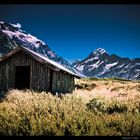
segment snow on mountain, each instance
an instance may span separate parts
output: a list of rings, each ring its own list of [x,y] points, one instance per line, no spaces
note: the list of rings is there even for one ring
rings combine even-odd
[[[85,61],[86,63],[91,62],[94,60],[98,59],[98,57],[93,57],[95,58],[87,59],[89,60]]]
[[[0,21],[0,55],[2,56],[8,53],[19,46],[22,46],[26,48],[44,56],[49,59],[54,61],[61,65],[62,65],[69,70],[71,70],[73,72],[82,76],[85,76],[82,74],[78,71],[68,62],[61,57],[56,54],[55,52],[50,49],[46,43],[34,36],[22,30],[21,29],[21,25],[19,23],[15,24],[8,23],[6,22]]]
[[[0,24],[4,24],[4,22],[2,21],[0,21]]]
[[[91,70],[95,68],[97,68],[104,62],[100,62],[100,60],[99,60],[94,64],[89,65],[92,67],[88,70]]]
[[[80,65],[82,66],[78,66],[77,69],[77,70],[82,71],[83,71],[84,67],[84,65]]]
[[[32,44],[37,48],[39,47],[39,46],[41,42],[44,46],[46,44],[44,42],[29,34],[22,33],[21,31],[16,31],[14,32],[6,30],[3,30],[1,31],[6,34],[11,38],[9,39],[13,39],[15,37],[24,42],[28,42]]]
[[[97,55],[98,56],[107,52],[102,48],[97,48],[99,49],[96,49],[93,53]]]
[[[17,28],[21,28],[21,24],[17,23],[18,24],[11,24],[12,26]]]
[[[105,69],[109,69],[114,66],[118,64],[118,62],[113,62],[115,63],[107,64],[105,67]]]
[[[136,58],[131,60],[132,59],[126,58],[122,58],[114,54],[111,55],[107,53],[104,49],[100,48],[96,49],[96,50],[89,54],[89,56],[84,59],[80,61],[77,61],[77,63],[73,63],[73,66],[83,73],[85,75],[88,77],[97,77],[102,78],[109,77],[113,77],[127,79],[131,79],[129,80],[136,79],[136,80],[139,79],[140,81],[140,58]]]

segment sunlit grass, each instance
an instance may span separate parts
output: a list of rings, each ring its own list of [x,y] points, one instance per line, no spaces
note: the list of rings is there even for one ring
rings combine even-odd
[[[88,136],[107,136],[112,136],[116,135],[123,136],[138,136],[140,133],[140,105],[139,82],[122,81],[125,83],[114,80],[107,80],[109,81],[101,80],[82,79],[75,82],[80,86],[81,84],[81,88],[76,89],[72,94],[66,94],[59,97],[55,96],[50,93],[42,92],[38,93],[33,91],[27,90],[10,90],[7,95],[5,99],[0,103],[0,135],[37,135],[60,136],[83,136],[81,135]],[[117,96],[107,97],[115,92],[119,94]],[[122,94],[127,93],[127,95],[122,98],[123,95],[119,95],[120,91]],[[85,89],[83,85],[87,85]],[[105,92],[110,92],[109,94]],[[103,89],[107,88],[107,90]],[[113,88],[117,88],[113,90]]]

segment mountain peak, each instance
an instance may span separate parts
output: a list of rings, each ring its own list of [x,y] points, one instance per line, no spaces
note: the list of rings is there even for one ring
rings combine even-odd
[[[97,55],[101,54],[99,55],[106,53],[108,53],[102,48],[98,48],[92,53],[95,54],[99,54]]]
[[[94,77],[103,78],[112,77],[125,79],[134,80],[139,80],[140,78],[140,58],[139,58],[132,60],[128,58],[123,58],[114,54],[109,55],[104,49],[100,48],[98,48],[87,57],[81,61],[74,64],[72,65],[76,68],[82,73],[86,76],[89,77]]]

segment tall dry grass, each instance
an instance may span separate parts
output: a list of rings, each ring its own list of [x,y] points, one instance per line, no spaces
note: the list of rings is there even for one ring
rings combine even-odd
[[[88,96],[86,92],[91,92],[91,89],[78,89],[72,94],[66,94],[61,96],[61,98],[51,95],[53,94],[43,92],[39,93],[33,91],[27,90],[23,91],[15,90],[10,90],[4,101],[0,103],[0,135],[27,135],[31,136],[33,135],[62,136],[89,136],[93,135],[96,136],[100,135],[103,136],[107,135],[112,136],[116,135],[125,136],[138,136],[140,133],[140,96],[138,95],[134,96],[134,98],[127,98],[123,100],[119,100],[116,98],[110,98],[90,96],[86,98]],[[86,79],[85,79],[80,82],[86,82],[89,88],[92,82],[96,84],[93,89],[98,88],[98,84],[108,85],[104,84],[105,81],[90,81],[89,85]],[[83,92],[84,93],[79,96],[79,92]]]
[[[89,98],[88,99],[87,101],[92,98],[98,97],[113,98],[120,100],[125,99],[135,98],[136,95],[140,95],[140,81],[131,81],[122,79],[113,79],[109,78],[103,79],[90,78],[86,78],[84,79],[76,80],[76,91],[80,97],[85,96],[85,98]],[[85,84],[87,88],[84,88],[83,84],[84,86]],[[83,87],[83,88],[79,88],[79,87]]]

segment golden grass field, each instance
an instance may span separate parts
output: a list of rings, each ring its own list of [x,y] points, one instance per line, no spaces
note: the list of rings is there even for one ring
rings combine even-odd
[[[0,104],[0,135],[27,135],[32,136],[36,135],[59,136],[122,136],[139,136],[140,132],[140,81],[130,81],[111,79],[90,79],[84,79],[76,80],[76,87],[75,91],[71,94],[66,94],[58,97],[49,93],[44,92],[40,92],[40,93],[28,90],[10,90],[6,96]]]
[[[114,99],[121,100],[132,99],[136,97],[134,96],[140,95],[140,81],[131,81],[108,79],[91,80],[86,78],[87,79],[76,79],[75,82],[79,87],[75,90],[74,95],[75,93],[79,96],[84,97],[87,101],[95,97],[99,97],[107,99]],[[81,88],[80,86],[81,84]]]

